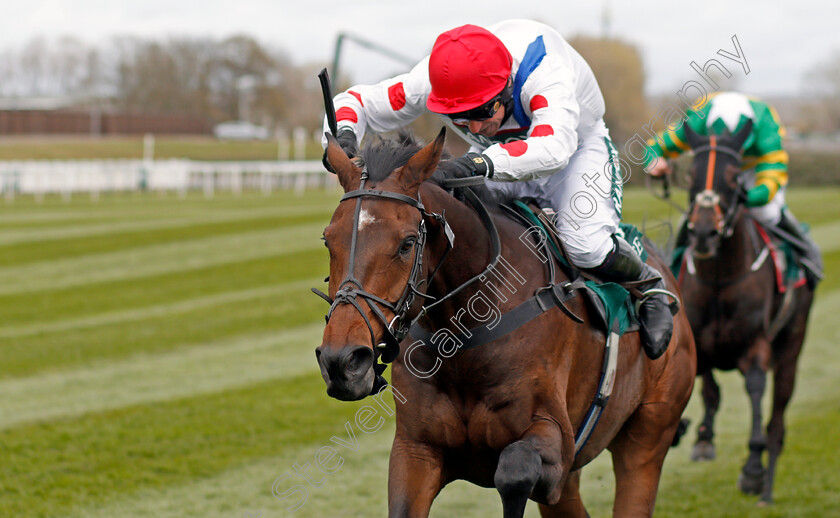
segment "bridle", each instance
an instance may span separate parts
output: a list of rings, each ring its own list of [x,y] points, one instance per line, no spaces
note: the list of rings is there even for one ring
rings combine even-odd
[[[368,177],[367,171],[363,170],[359,189],[344,194],[339,203],[356,198],[350,249],[348,273],[339,285],[335,297],[331,298],[316,288],[311,290],[329,303],[331,307],[325,317],[327,323],[337,307],[343,304],[351,304],[363,318],[368,328],[375,351],[384,364],[393,362],[399,354],[399,344],[408,334],[411,327],[434,307],[455,295],[468,285],[482,277],[498,263],[501,248],[497,230],[485,207],[470,189],[464,189],[465,195],[477,210],[490,235],[494,258],[484,271],[468,280],[439,299],[418,289],[424,284],[428,287],[454,245],[454,235],[443,214],[427,212],[418,195],[417,199],[399,193],[364,188]],[[356,277],[354,271],[361,206],[361,202],[364,197],[388,199],[405,203],[417,209],[421,214],[413,264],[405,288],[397,301],[392,303],[367,291]],[[420,279],[427,236],[426,222],[429,218],[438,221],[443,227],[447,240],[447,247],[437,265],[427,279]],[[384,325],[385,334],[382,340],[377,340],[372,324],[359,302],[360,297]],[[412,319],[408,316],[417,296],[434,301],[431,305],[421,307],[418,314]],[[376,364],[377,376],[384,371],[386,365]],[[389,320],[379,306],[389,310],[394,316]],[[463,186],[459,184],[450,187]]]
[[[733,230],[733,223],[738,213],[740,192],[734,203],[729,204],[724,213],[720,203],[720,196],[714,189],[714,182],[716,158],[717,153],[727,154],[735,158],[740,166],[742,156],[738,151],[726,146],[718,145],[716,136],[711,136],[709,144],[697,148],[693,150],[695,157],[704,153],[710,153],[706,174],[704,190],[700,191],[694,198],[688,210],[689,214],[687,226],[689,231],[693,231],[700,209],[712,209],[715,214],[715,229],[722,237],[731,237]],[[739,175],[737,179],[738,185],[737,189],[740,191],[743,176]]]
[[[419,280],[427,235],[426,218],[430,217],[446,223],[442,215],[427,212],[421,201],[417,199],[398,193],[363,188],[369,175],[363,170],[359,189],[346,193],[341,199],[339,203],[352,199],[356,199],[350,250],[348,273],[339,285],[334,299],[314,288],[311,290],[332,304],[325,318],[328,323],[335,309],[342,304],[352,304],[363,318],[368,328],[371,338],[371,342],[380,352],[383,363],[391,363],[399,353],[399,344],[408,334],[407,315],[417,296],[432,298],[417,288],[427,280]],[[413,248],[415,255],[407,283],[401,295],[396,302],[390,302],[365,290],[361,282],[355,276],[356,251],[362,198],[371,197],[394,200],[411,205],[418,210],[422,215],[418,228],[418,238]],[[372,324],[359,302],[361,298],[383,324],[385,329],[385,335],[382,341],[378,343]],[[389,321],[380,306],[390,311],[394,316]]]

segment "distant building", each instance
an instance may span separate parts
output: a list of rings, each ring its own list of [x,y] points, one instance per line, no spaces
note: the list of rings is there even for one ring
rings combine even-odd
[[[86,106],[77,99],[66,97],[58,98],[40,97],[38,98],[0,98],[0,135],[64,134],[91,135],[143,134],[147,133],[160,134],[211,134],[212,124],[204,118],[181,114],[132,113],[120,112],[114,109],[95,106]]]

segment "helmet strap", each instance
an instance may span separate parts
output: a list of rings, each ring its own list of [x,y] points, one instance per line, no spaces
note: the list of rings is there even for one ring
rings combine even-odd
[[[513,82],[512,78],[508,78],[508,82],[502,92],[501,98],[503,106],[505,111],[500,126],[504,125],[509,119],[513,114],[514,109],[513,90]]]

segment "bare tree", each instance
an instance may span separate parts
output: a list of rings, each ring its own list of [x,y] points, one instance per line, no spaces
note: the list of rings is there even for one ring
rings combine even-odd
[[[250,36],[240,35],[221,40],[209,38],[173,38],[161,40],[123,36],[114,38],[99,48],[93,48],[75,38],[65,37],[52,40],[36,37],[20,49],[0,52],[0,75],[5,78],[0,84],[0,96],[72,96],[79,105],[92,106],[108,105],[123,111],[146,113],[165,113],[198,116],[214,122],[245,117],[254,122],[278,128],[306,127],[309,131],[319,127],[323,111],[316,74],[321,65],[294,65],[284,51],[266,48]]]
[[[605,120],[613,138],[618,142],[622,142],[634,135],[648,119],[648,109],[644,94],[644,72],[642,60],[638,51],[634,46],[617,39],[596,38],[580,36],[570,39],[570,43],[589,64],[595,75],[604,96],[606,105]]]
[[[804,80],[805,97],[812,100],[803,108],[804,125],[806,130],[835,132],[840,131],[840,50],[836,50],[830,58],[816,66],[806,73]]]

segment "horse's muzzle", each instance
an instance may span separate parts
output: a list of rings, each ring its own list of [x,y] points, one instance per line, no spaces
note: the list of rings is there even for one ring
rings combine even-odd
[[[721,244],[721,234],[715,230],[708,230],[710,231],[696,233],[690,243],[694,257],[703,260],[710,259],[716,255]]]
[[[370,394],[375,377],[374,366],[374,352],[370,347],[362,346],[346,346],[339,349],[333,349],[323,345],[316,348],[316,356],[322,375],[327,385],[327,394],[331,397],[345,401],[353,401],[362,399]]]

